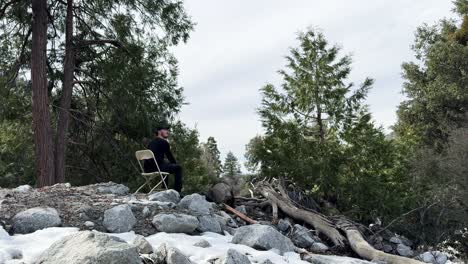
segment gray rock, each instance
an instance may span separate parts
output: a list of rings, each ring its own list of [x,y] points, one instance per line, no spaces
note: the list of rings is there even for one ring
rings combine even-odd
[[[399,255],[406,257],[411,257],[415,254],[414,253],[411,249],[411,248],[403,244],[398,244],[396,249]]]
[[[210,202],[206,201],[205,197],[199,194],[195,193],[194,194],[188,195],[181,199],[181,200],[178,205],[181,208],[187,209],[198,214],[209,214],[213,206]]]
[[[391,242],[395,244],[400,244],[402,243],[401,239],[395,236],[393,237],[392,237],[388,240]]]
[[[304,260],[305,260],[311,263],[318,264],[338,264],[336,263],[345,264],[373,264],[373,262],[371,262],[354,258],[348,257],[337,256],[319,255],[313,254],[315,255],[306,256]]]
[[[124,264],[142,264],[137,249],[134,245],[127,244],[126,242],[118,238],[94,231],[82,231],[65,237],[55,243],[41,255],[37,261],[37,263],[46,264],[62,264],[65,262],[68,264],[92,264],[101,263]]]
[[[199,224],[197,228],[200,232],[209,232],[220,233],[223,231],[222,230],[221,226],[216,217],[208,215],[205,215],[198,217]]]
[[[265,260],[259,263],[262,264],[275,264],[273,262],[268,259]]]
[[[291,223],[287,220],[283,219],[280,219],[277,225],[278,230],[280,230],[282,232],[286,232],[292,227]]]
[[[256,249],[263,250],[276,249],[282,254],[290,251],[294,251],[295,247],[291,240],[280,233],[274,228],[270,226],[265,225],[253,224],[255,225],[244,226],[239,228],[232,239],[232,243],[246,245]]]
[[[97,184],[97,189],[96,189],[98,193],[105,194],[125,195],[128,194],[129,190],[130,189],[126,186],[121,184],[118,184],[113,182],[109,182],[107,183],[103,183]]]
[[[174,190],[170,189],[170,190],[161,191],[156,193],[151,194],[148,196],[148,200],[152,201],[167,202],[173,203],[175,204],[179,203],[180,199],[180,196],[178,192]]]
[[[297,224],[295,225],[294,226],[294,230],[291,237],[292,240],[295,245],[302,248],[308,248],[312,246],[316,241],[310,231],[310,230],[298,224]]]
[[[225,256],[214,263],[218,264],[251,264],[251,263],[247,256],[233,249],[228,249],[226,256]]]
[[[382,247],[384,252],[389,253],[393,251],[393,249],[392,245],[385,243],[383,243],[383,247]]]
[[[193,244],[193,246],[204,248],[212,247],[211,246],[211,245],[207,240],[203,239]]]
[[[142,211],[143,218],[144,217],[148,217],[151,213],[150,209],[146,206],[145,206]]]
[[[141,235],[137,235],[134,240],[133,243],[137,248],[137,251],[141,254],[149,254],[153,253],[153,248],[149,242]]]
[[[439,264],[445,264],[448,260],[448,256],[444,253],[440,251],[427,251],[429,252],[425,252],[419,255],[417,258],[424,262],[428,263]]]
[[[207,196],[210,200],[218,204],[223,203],[231,204],[234,200],[233,191],[232,187],[228,184],[223,182],[216,184],[208,190]]]
[[[50,227],[55,227],[61,225],[61,220],[59,215],[56,209],[48,207],[34,207],[21,212],[15,215],[12,220],[13,223],[12,228],[14,233],[18,233],[22,234],[31,233],[38,230]]]
[[[445,264],[448,260],[448,256],[446,254],[439,251],[434,251],[433,254],[435,255],[436,259],[436,263],[439,264]]]
[[[84,226],[90,229],[94,228],[95,224],[91,221],[86,221],[85,223],[84,221]]]
[[[421,254],[418,257],[420,260],[426,263],[437,263],[435,257],[432,253],[433,252],[425,252]]]
[[[323,243],[319,242],[314,243],[311,247],[311,251],[317,253],[323,253],[329,250],[329,247]]]
[[[166,243],[162,243],[150,256],[154,264],[168,264],[166,263],[167,253],[167,245]]]
[[[125,204],[122,204],[109,209],[104,212],[103,226],[111,233],[119,233],[131,231],[133,227],[136,223],[136,219],[129,205]]]
[[[181,251],[176,248],[172,247],[169,247],[167,250],[167,255],[166,260],[167,264],[190,264],[192,263],[188,257],[184,255]]]
[[[178,214],[160,213],[154,217],[152,222],[156,229],[161,232],[174,233],[186,233],[190,234],[196,229],[199,224],[199,222],[197,218],[193,216],[185,214]]]
[[[223,211],[219,211],[215,216],[218,221],[222,227],[228,226],[227,227],[237,228],[238,226],[236,222],[230,215]]]

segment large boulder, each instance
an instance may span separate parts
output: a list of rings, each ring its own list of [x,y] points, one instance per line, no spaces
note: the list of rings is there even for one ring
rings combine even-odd
[[[201,232],[208,232],[221,233],[222,231],[221,225],[220,224],[215,216],[205,215],[198,217],[199,223],[198,227],[196,228]]]
[[[208,190],[207,194],[207,198],[211,201],[217,203],[217,204],[224,203],[232,205],[234,204],[234,196],[232,187],[228,184],[223,182],[216,184]]]
[[[246,245],[259,250],[265,250],[276,249],[282,254],[286,252],[294,251],[295,247],[291,240],[280,233],[274,228],[266,225],[254,224],[255,225],[244,226],[240,227],[236,232],[232,240],[232,243]]]
[[[174,190],[171,189],[169,190],[162,191],[148,195],[148,200],[153,201],[164,202],[168,202],[176,204],[179,203],[180,199],[180,196],[178,192]]]
[[[128,194],[129,190],[130,189],[126,186],[121,184],[118,184],[113,182],[109,182],[107,183],[101,183],[97,184],[97,189],[96,189],[98,193],[107,194],[124,195]]]
[[[105,211],[104,214],[103,226],[110,232],[115,233],[119,233],[131,231],[133,227],[136,223],[136,219],[132,211],[130,206],[126,204],[122,204],[111,208]]]
[[[175,214],[165,213],[161,213],[156,215],[153,219],[152,223],[157,230],[161,232],[174,233],[189,233],[187,234],[193,233],[199,224],[199,222],[197,218],[191,215],[174,213]]]
[[[62,239],[56,242],[40,256],[36,263],[45,264],[60,264],[64,263],[71,264],[98,264],[102,263],[111,264],[142,264],[136,247],[127,243],[121,239],[97,232],[93,231],[82,231],[65,237]]]
[[[61,225],[61,220],[59,215],[56,209],[48,207],[34,207],[21,212],[15,215],[12,220],[13,223],[12,228],[13,232],[22,234],[31,233],[38,230],[50,227],[55,227]]]
[[[214,263],[218,264],[251,264],[251,263],[247,256],[233,249],[228,249],[226,256],[225,256]]]
[[[181,208],[187,209],[193,212],[198,214],[203,215],[209,214],[211,209],[213,208],[213,204],[207,201],[206,201],[205,197],[199,194],[195,193],[194,194],[188,195],[181,199],[181,200],[178,205]]]

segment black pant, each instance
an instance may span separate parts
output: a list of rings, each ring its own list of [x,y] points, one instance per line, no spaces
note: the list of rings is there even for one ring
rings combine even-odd
[[[167,172],[175,175],[174,187],[173,189],[180,193],[182,189],[182,168],[180,165],[176,164],[169,163],[165,163],[160,165],[160,170],[163,172]],[[166,186],[168,186],[169,182],[168,178],[167,176],[165,180]]]

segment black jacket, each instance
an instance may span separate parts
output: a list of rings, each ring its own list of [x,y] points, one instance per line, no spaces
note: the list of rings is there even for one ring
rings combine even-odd
[[[177,163],[171,151],[170,146],[167,140],[158,137],[156,138],[150,142],[147,148],[152,151],[159,166],[160,166],[164,163],[164,159],[166,156],[169,161],[169,162],[174,164]],[[145,172],[152,172],[157,171],[156,165],[155,165],[153,160],[149,159],[144,161],[144,166]]]

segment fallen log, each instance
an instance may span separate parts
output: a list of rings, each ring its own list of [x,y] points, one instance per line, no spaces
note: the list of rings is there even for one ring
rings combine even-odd
[[[240,212],[228,205],[224,203],[223,204],[225,208],[225,209],[234,214],[243,220],[251,224],[255,224],[258,222],[250,218],[244,214]]]
[[[381,261],[385,263],[392,264],[425,264],[417,260],[412,259],[400,256],[389,254],[382,251],[377,250],[370,245],[363,237],[359,230],[352,224],[345,220],[339,220],[337,224],[338,227],[345,232],[346,236],[351,247],[360,257],[367,260],[376,261]]]
[[[423,264],[423,262],[401,256],[393,255],[377,250],[370,245],[362,236],[355,226],[350,222],[343,218],[342,218],[335,223],[319,213],[302,209],[294,205],[287,195],[282,185],[278,188],[283,195],[279,194],[271,185],[263,183],[257,188],[262,195],[269,200],[272,205],[276,204],[284,213],[293,218],[304,222],[314,227],[319,232],[326,236],[337,246],[344,246],[345,241],[347,240],[353,251],[357,253],[363,259],[374,261],[382,261],[388,264]],[[339,232],[338,228],[344,231],[346,238]]]
[[[321,215],[308,211],[301,209],[296,206],[288,199],[284,197],[279,194],[269,185],[264,184],[260,186],[259,185],[258,189],[262,195],[266,198],[270,200],[271,204],[275,204],[286,214],[296,219],[307,223],[314,227],[317,231],[323,234],[329,238],[333,243],[335,245],[340,247],[344,246],[345,237],[335,228],[333,223]]]

